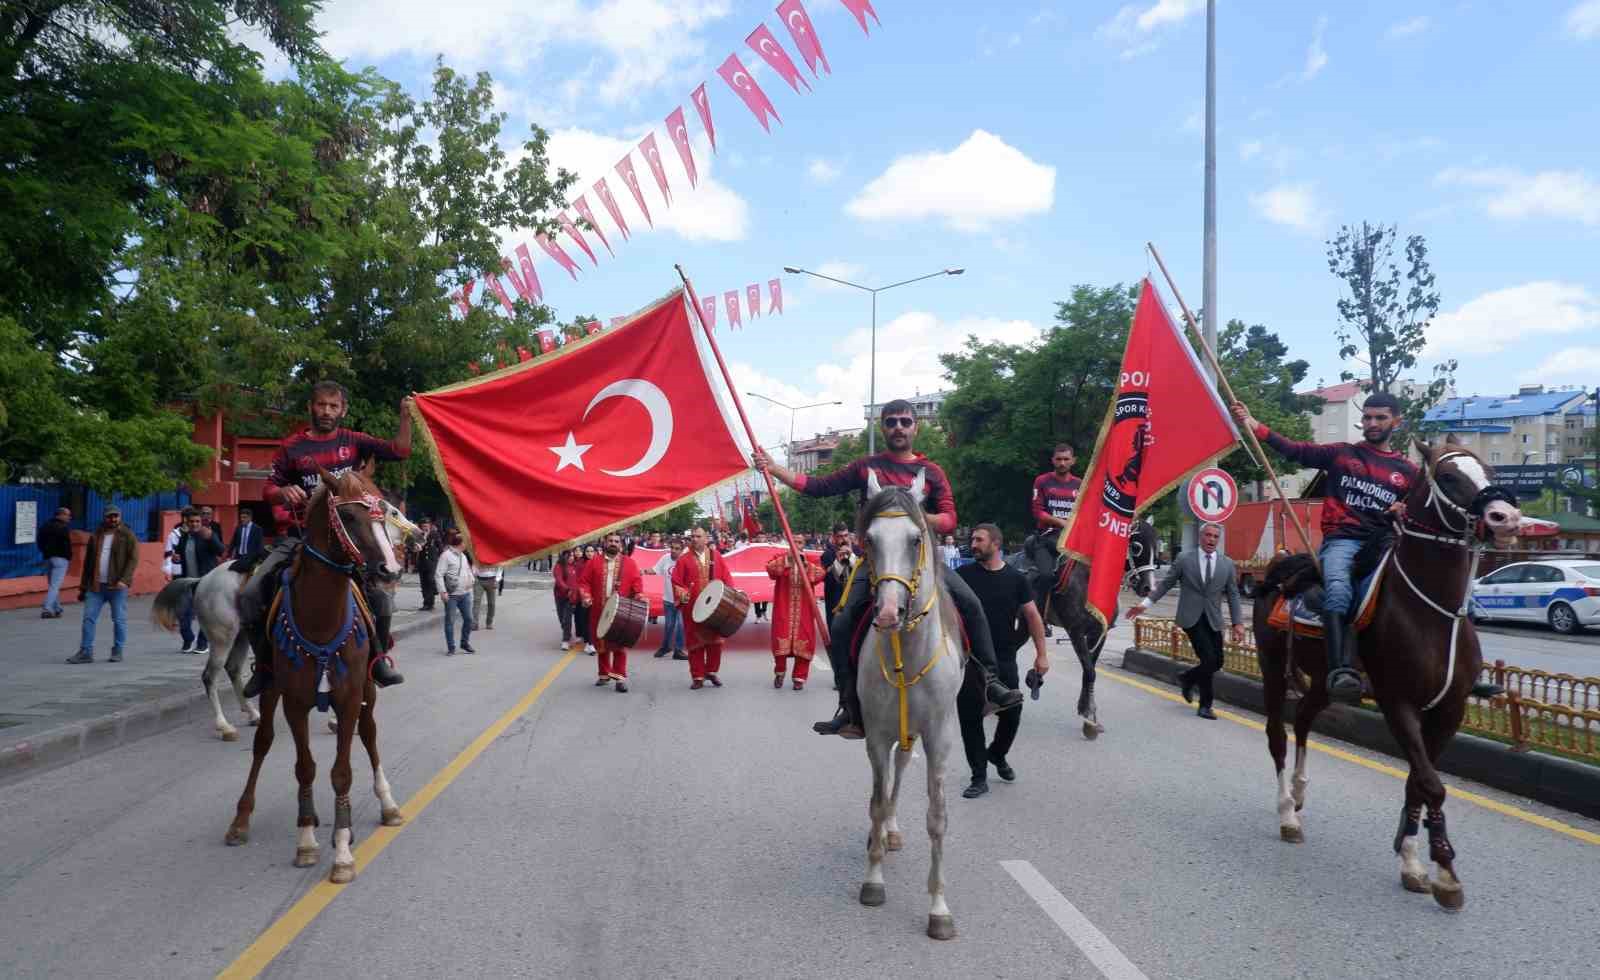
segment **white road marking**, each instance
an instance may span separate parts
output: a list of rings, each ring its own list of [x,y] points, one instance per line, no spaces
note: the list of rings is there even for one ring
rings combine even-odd
[[[999,863],[1108,980],[1149,980],[1140,970],[1064,896],[1026,860],[1007,860]]]

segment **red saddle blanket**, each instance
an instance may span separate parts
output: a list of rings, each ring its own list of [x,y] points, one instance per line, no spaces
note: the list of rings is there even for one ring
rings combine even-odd
[[[1268,625],[1279,632],[1288,630],[1292,621],[1295,636],[1319,639],[1323,637],[1324,631],[1320,617],[1312,618],[1296,608],[1296,602],[1279,595],[1268,617]],[[1352,624],[1358,633],[1368,627],[1374,618],[1377,604],[1376,600],[1388,563],[1386,554],[1375,571],[1363,585],[1363,589],[1357,597],[1357,611]]]

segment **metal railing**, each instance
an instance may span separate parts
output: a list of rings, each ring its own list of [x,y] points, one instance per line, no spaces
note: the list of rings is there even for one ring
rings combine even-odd
[[[1500,660],[1483,666],[1483,678],[1501,684],[1508,693],[1492,699],[1469,698],[1461,730],[1512,744],[1513,751],[1544,750],[1600,764],[1600,677],[1580,677],[1517,667]],[[1199,662],[1185,633],[1170,619],[1140,618],[1134,622],[1136,646],[1189,663]],[[1241,645],[1224,641],[1224,669],[1235,674],[1260,680],[1262,675],[1252,634]]]

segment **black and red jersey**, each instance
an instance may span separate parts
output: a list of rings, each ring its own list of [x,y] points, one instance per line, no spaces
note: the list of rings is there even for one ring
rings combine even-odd
[[[1039,530],[1045,530],[1054,527],[1044,519],[1050,517],[1062,520],[1068,519],[1073,511],[1081,486],[1081,478],[1070,474],[1064,479],[1057,478],[1053,470],[1037,477],[1034,482],[1031,509]]]
[[[308,430],[301,430],[286,439],[273,459],[265,495],[271,503],[279,500],[278,488],[297,484],[309,495],[319,485],[318,465],[336,477],[372,458],[382,461],[399,461],[410,454],[401,450],[391,441],[383,440],[358,431],[340,428],[326,436],[319,436]]]
[[[922,505],[930,528],[940,534],[954,533],[957,525],[956,511],[950,484],[942,468],[921,454],[916,454],[911,461],[900,461],[886,451],[871,456],[859,458],[840,470],[824,476],[801,475],[799,492],[812,497],[840,496],[853,490],[866,490],[868,469],[876,473],[879,484],[885,488],[893,485],[910,487],[919,472],[924,475],[926,492]]]
[[[1363,443],[1320,444],[1289,440],[1259,425],[1256,435],[1282,455],[1303,465],[1328,472],[1327,485],[1322,511],[1323,539],[1348,538],[1366,539],[1386,525],[1388,508],[1405,497],[1421,477],[1420,468],[1400,453],[1381,451]]]

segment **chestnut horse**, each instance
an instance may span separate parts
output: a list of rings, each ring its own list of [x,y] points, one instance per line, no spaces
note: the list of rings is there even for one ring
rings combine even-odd
[[[368,671],[375,641],[359,582],[369,568],[381,577],[397,577],[401,568],[382,525],[386,517],[381,496],[366,477],[353,469],[337,478],[322,470],[322,484],[307,501],[303,549],[287,570],[267,628],[275,681],[261,696],[262,722],[255,735],[252,767],[225,840],[230,846],[247,842],[258,774],[273,741],[273,715],[280,699],[297,748],[295,771],[299,787],[299,835],[294,866],[310,867],[319,861],[313,788],[316,766],[311,750],[308,716],[313,706],[333,709],[337,719],[337,753],[330,775],[335,795],[334,863],[329,881],[343,884],[354,879],[350,792],[352,740],[357,728],[373,765],[375,792],[381,803],[383,825],[398,825],[404,820],[393,800],[378,757],[373,709],[376,691]]]
[[[1410,767],[1394,850],[1399,855],[1402,885],[1409,891],[1432,894],[1441,907],[1455,912],[1465,905],[1464,889],[1454,866],[1455,851],[1447,835],[1443,805],[1447,794],[1435,764],[1462,722],[1469,693],[1480,674],[1482,659],[1478,639],[1468,615],[1471,587],[1481,553],[1490,537],[1503,546],[1524,522],[1512,494],[1492,484],[1492,472],[1472,453],[1451,443],[1437,448],[1422,443],[1423,476],[1404,499],[1394,544],[1383,557],[1374,619],[1357,637],[1357,650],[1387,725],[1406,755]],[[1305,837],[1299,815],[1305,803],[1307,736],[1315,717],[1328,703],[1322,640],[1290,636],[1267,623],[1278,596],[1295,596],[1317,580],[1316,568],[1308,554],[1284,555],[1270,564],[1254,603],[1253,623],[1264,688],[1267,739],[1278,777],[1277,807],[1281,839],[1298,844]],[[1299,702],[1295,720],[1296,757],[1292,783],[1285,772],[1286,739],[1284,724],[1286,692],[1301,668],[1317,679]],[[1432,880],[1419,855],[1419,822],[1427,826],[1436,873]]]

